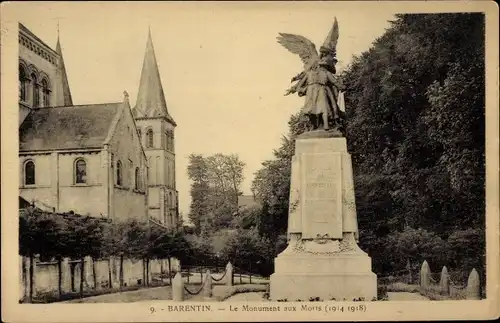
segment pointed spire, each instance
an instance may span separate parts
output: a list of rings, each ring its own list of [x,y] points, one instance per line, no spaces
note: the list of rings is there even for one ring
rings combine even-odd
[[[146,117],[156,117],[160,116],[169,117],[167,106],[162,86],[153,44],[150,27],[149,26],[147,44],[143,64],[137,98],[134,114]]]
[[[61,48],[59,34],[59,22],[58,24],[58,36],[57,40],[56,51],[60,57],[58,69],[59,77],[59,83],[60,95],[58,92],[59,100],[58,105],[70,106],[73,105],[72,98],[71,94],[68,80]]]

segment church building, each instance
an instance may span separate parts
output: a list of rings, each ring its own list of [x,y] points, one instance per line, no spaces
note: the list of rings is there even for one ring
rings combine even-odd
[[[72,211],[78,214],[121,220],[132,218],[154,222],[165,227],[175,227],[178,222],[178,197],[175,185],[174,120],[168,113],[150,34],[149,33],[136,106],[132,110],[127,92],[119,102],[81,105],[73,104],[59,37],[54,51],[24,25],[19,24],[19,143],[20,197],[47,211],[64,212]]]
[[[151,32],[149,30],[136,104],[133,113],[146,155],[148,160],[149,214],[151,218],[157,219],[169,227],[175,227],[179,223],[178,200],[178,193],[176,189],[175,170],[175,142],[174,131],[176,124],[168,111],[152,40]]]

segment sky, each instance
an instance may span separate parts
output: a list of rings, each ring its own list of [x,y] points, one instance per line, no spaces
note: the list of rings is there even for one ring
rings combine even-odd
[[[320,48],[332,25],[335,16],[338,20],[340,34],[337,47],[340,68],[347,65],[353,57],[367,50],[375,39],[382,35],[397,11],[394,5],[375,6],[372,10],[358,10],[359,3],[319,2],[298,3],[294,2],[234,3],[191,2],[149,3],[140,1],[127,3],[99,2],[55,3],[26,3],[18,13],[19,21],[51,47],[55,49],[58,25],[63,54],[74,104],[122,102],[124,89],[129,93],[132,107],[135,103],[148,32],[150,27],[169,112],[177,123],[176,135],[176,174],[180,211],[187,217],[190,201],[190,182],[187,175],[188,156],[193,153],[207,156],[216,153],[237,154],[246,165],[242,192],[249,195],[251,183],[262,162],[273,157],[272,151],[280,146],[282,136],[287,134],[289,116],[301,109],[303,98],[283,95],[290,85],[290,79],[302,70],[301,59],[278,44],[276,38],[280,32],[299,34],[308,38]]]

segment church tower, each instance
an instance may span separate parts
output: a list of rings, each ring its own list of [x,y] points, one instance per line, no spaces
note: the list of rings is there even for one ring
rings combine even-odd
[[[154,50],[150,29],[149,31],[142,69],[136,105],[132,111],[134,116],[141,141],[148,160],[148,213],[151,220],[159,222],[170,228],[175,228],[179,222],[178,205],[178,193],[176,189],[175,168],[175,142],[174,131],[176,124],[168,111]]]

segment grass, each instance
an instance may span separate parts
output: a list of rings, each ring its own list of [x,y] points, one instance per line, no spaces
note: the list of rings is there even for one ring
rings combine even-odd
[[[400,282],[396,282],[394,283],[386,284],[387,292],[399,292],[418,293],[419,291],[419,286],[414,284],[408,284]]]
[[[420,294],[427,297],[431,300],[465,300],[467,296],[467,292],[465,288],[463,289],[459,289],[452,287],[450,287],[450,293],[444,293],[439,286],[435,285],[430,285],[425,291],[421,291]]]

